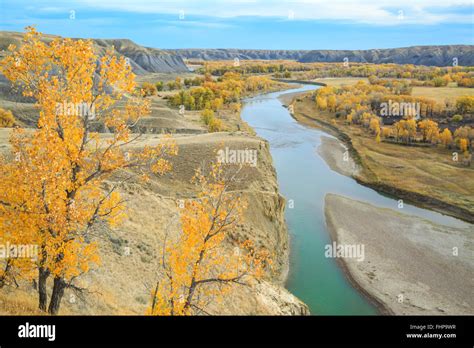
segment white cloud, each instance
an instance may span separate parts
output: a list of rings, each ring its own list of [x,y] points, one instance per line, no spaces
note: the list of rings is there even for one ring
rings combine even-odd
[[[359,23],[365,23],[379,25],[418,24],[457,23],[473,23],[473,5],[471,0],[319,0],[196,0],[104,0],[78,0],[70,3],[72,7],[75,2],[78,6],[85,5],[91,8],[96,8],[144,13],[176,14],[178,18],[180,11],[184,11],[186,16],[193,15],[228,18],[240,16],[252,16],[289,18],[290,13],[294,13],[294,20],[338,20]],[[470,8],[470,11],[456,11],[460,6]]]

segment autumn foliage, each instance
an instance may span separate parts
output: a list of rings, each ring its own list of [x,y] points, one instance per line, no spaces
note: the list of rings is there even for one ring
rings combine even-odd
[[[148,314],[157,315],[181,315],[206,314],[208,304],[221,301],[233,284],[247,284],[250,279],[261,278],[265,269],[271,264],[268,251],[260,250],[249,240],[238,242],[233,250],[227,247],[224,241],[230,237],[242,220],[246,204],[239,195],[230,191],[229,187],[236,174],[226,175],[221,165],[217,163],[212,165],[209,173],[206,177],[198,170],[194,179],[201,189],[197,199],[187,200],[181,214],[181,223],[182,231],[178,238],[165,241],[162,258],[161,269],[162,275],[153,292]]]
[[[468,125],[460,127],[453,131],[447,127],[441,128],[437,122],[430,118],[431,114],[446,112],[441,105],[433,100],[421,97],[413,97],[409,95],[398,95],[392,94],[394,85],[386,81],[382,81],[372,78],[372,84],[367,84],[361,81],[352,86],[346,86],[338,87],[326,86],[317,90],[314,96],[314,100],[317,108],[322,111],[330,112],[336,116],[334,120],[342,116],[348,125],[360,125],[374,135],[377,142],[388,141],[410,145],[418,143],[429,145],[440,145],[448,150],[456,146],[468,158],[474,137],[473,128]],[[380,107],[382,105],[398,105],[419,105],[419,115],[413,107],[404,109],[399,107],[398,112],[403,111],[403,115],[397,115],[399,120],[393,124],[383,125],[385,115]],[[464,96],[457,99],[452,111],[460,112],[464,115],[469,115],[473,113],[473,96]],[[458,121],[464,119],[459,114]]]
[[[13,127],[15,123],[15,119],[11,111],[0,108],[0,127]]]
[[[11,135],[12,157],[0,157],[0,238],[15,243],[39,245],[39,256],[33,260],[6,260],[4,275],[32,278],[36,280],[39,298],[39,309],[47,310],[47,280],[51,277],[54,283],[48,309],[51,314],[58,313],[65,288],[74,288],[74,280],[99,265],[98,246],[91,238],[90,232],[99,221],[115,226],[126,218],[124,202],[118,192],[119,182],[106,191],[100,185],[118,170],[128,169],[144,175],[150,172],[161,174],[172,169],[166,157],[176,154],[176,147],[171,141],[137,151],[127,152],[125,146],[136,139],[138,135],[132,135],[129,126],[149,113],[149,104],[139,95],[135,95],[134,75],[123,57],[117,57],[111,49],[100,57],[95,54],[90,40],[55,39],[48,43],[41,40],[42,35],[33,28],[27,28],[21,47],[9,46],[9,53],[1,63],[1,72],[26,96],[35,98],[39,113],[38,128],[31,132],[16,128]],[[81,114],[58,111],[58,105],[66,104],[93,106],[94,114]],[[104,123],[112,132],[105,140],[91,130],[92,119]],[[125,107],[117,107],[117,102],[125,101]]]

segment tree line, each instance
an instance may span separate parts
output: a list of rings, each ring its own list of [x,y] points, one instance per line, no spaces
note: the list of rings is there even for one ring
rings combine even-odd
[[[335,117],[345,119],[348,125],[359,125],[375,136],[377,143],[384,139],[406,144],[421,143],[433,145],[440,145],[447,149],[458,148],[469,163],[474,139],[474,128],[469,125],[450,128],[449,126],[442,127],[439,123],[432,119],[432,116],[442,109],[444,105],[437,105],[434,101],[424,98],[404,95],[392,94],[390,88],[377,84],[367,84],[361,81],[352,86],[334,87],[322,87],[315,92],[314,100],[318,110],[332,112]],[[451,118],[460,117],[470,118],[474,113],[474,96],[464,96],[457,99],[454,110],[459,113]],[[396,122],[390,124],[381,109],[388,104],[398,106],[404,104],[410,107],[400,114],[403,109],[397,109]]]

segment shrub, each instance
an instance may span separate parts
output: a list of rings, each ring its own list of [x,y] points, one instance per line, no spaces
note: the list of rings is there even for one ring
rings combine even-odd
[[[206,125],[209,125],[214,118],[214,114],[213,110],[209,109],[204,109],[201,113],[201,118]]]
[[[156,86],[151,83],[147,82],[144,82],[142,86],[142,93],[144,97],[155,95],[157,94],[157,90]]]
[[[214,117],[214,118],[211,119],[209,124],[208,127],[209,132],[218,132],[223,129],[221,128],[223,127],[222,122],[221,120]]]
[[[448,82],[447,80],[442,78],[443,77],[436,77],[433,81],[435,87],[440,87],[445,86],[449,83]]]
[[[463,116],[458,114],[454,115],[451,119],[452,122],[459,122],[463,120]]]
[[[164,85],[163,81],[160,81],[156,82],[155,86],[157,91],[163,91],[164,87]]]
[[[474,96],[461,96],[463,97],[459,97],[456,101],[456,107],[457,111],[461,114],[470,114],[474,113]]]
[[[0,107],[0,127],[13,127],[15,123],[15,119],[11,111],[2,109]]]
[[[474,86],[474,78],[464,78],[458,81],[458,86],[461,87],[466,87],[473,88]]]
[[[175,83],[174,81],[169,81],[169,83],[168,81],[166,85],[168,89],[169,91],[170,89],[170,91],[178,88]]]

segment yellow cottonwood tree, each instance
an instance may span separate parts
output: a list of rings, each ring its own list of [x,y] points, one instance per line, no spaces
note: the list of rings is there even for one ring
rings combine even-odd
[[[372,117],[370,120],[369,124],[369,128],[374,134],[378,135],[380,132],[380,122],[378,118],[376,117]]]
[[[0,158],[0,236],[7,237],[10,233],[13,239],[39,245],[39,255],[29,266],[36,268],[40,310],[47,310],[47,278],[53,277],[54,283],[48,308],[50,314],[58,314],[65,288],[74,286],[72,281],[99,263],[97,245],[91,241],[89,230],[98,222],[102,221],[113,225],[119,223],[125,218],[124,203],[117,191],[120,182],[106,190],[101,188],[101,184],[119,169],[132,169],[142,175],[149,171],[160,174],[172,169],[167,157],[176,154],[176,146],[171,140],[129,153],[123,148],[141,135],[132,135],[130,128],[139,118],[149,113],[149,105],[135,90],[134,75],[124,57],[117,57],[111,49],[99,58],[94,52],[92,42],[88,40],[56,39],[48,43],[41,40],[42,35],[33,28],[29,27],[23,39],[21,47],[9,46],[9,53],[0,64],[1,71],[24,96],[34,97],[39,111],[38,128],[31,132],[16,128],[11,135],[13,158]],[[92,119],[102,122],[111,130],[111,134],[104,138],[91,131]],[[117,108],[118,101],[125,101],[124,108]]]
[[[432,142],[433,138],[439,133],[438,123],[433,121],[429,119],[428,119],[423,120],[418,122],[418,126],[422,132],[423,137],[423,141],[425,141]]]
[[[449,148],[451,146],[453,139],[451,131],[447,128],[445,128],[440,134],[439,136],[442,144],[443,144],[445,148]]]
[[[334,112],[336,111],[336,107],[337,103],[336,96],[332,94],[327,98],[327,107],[330,111]]]
[[[325,97],[317,95],[316,100],[316,104],[319,109],[324,110],[326,109],[328,105],[327,106],[327,101]]]
[[[217,163],[212,165],[208,177],[203,176],[199,170],[194,178],[201,187],[198,199],[186,201],[181,217],[182,232],[177,239],[166,244],[162,256],[162,269],[163,275],[154,288],[148,313],[152,315],[188,315],[206,313],[206,306],[211,302],[220,301],[230,288],[231,284],[245,284],[249,278],[261,278],[265,269],[272,263],[266,250],[257,249],[250,240],[245,240],[235,247],[234,251],[228,249],[223,242],[242,220],[242,214],[246,206],[239,196],[229,191],[229,186],[232,180],[225,177],[221,164]]]
[[[352,124],[353,120],[353,118],[354,112],[352,112],[348,114],[346,118],[346,120],[348,124]]]
[[[461,138],[459,141],[459,147],[461,151],[462,152],[466,152],[468,148],[469,144],[468,140],[464,138]]]
[[[392,132],[391,128],[387,127],[382,127],[381,132],[382,137],[385,138],[390,138],[388,137],[392,136]]]
[[[415,138],[416,134],[417,126],[416,121],[412,118],[411,118],[404,120],[399,120],[401,121],[395,123],[396,135],[398,141],[399,136],[400,137],[405,140],[407,144],[409,143]]]

